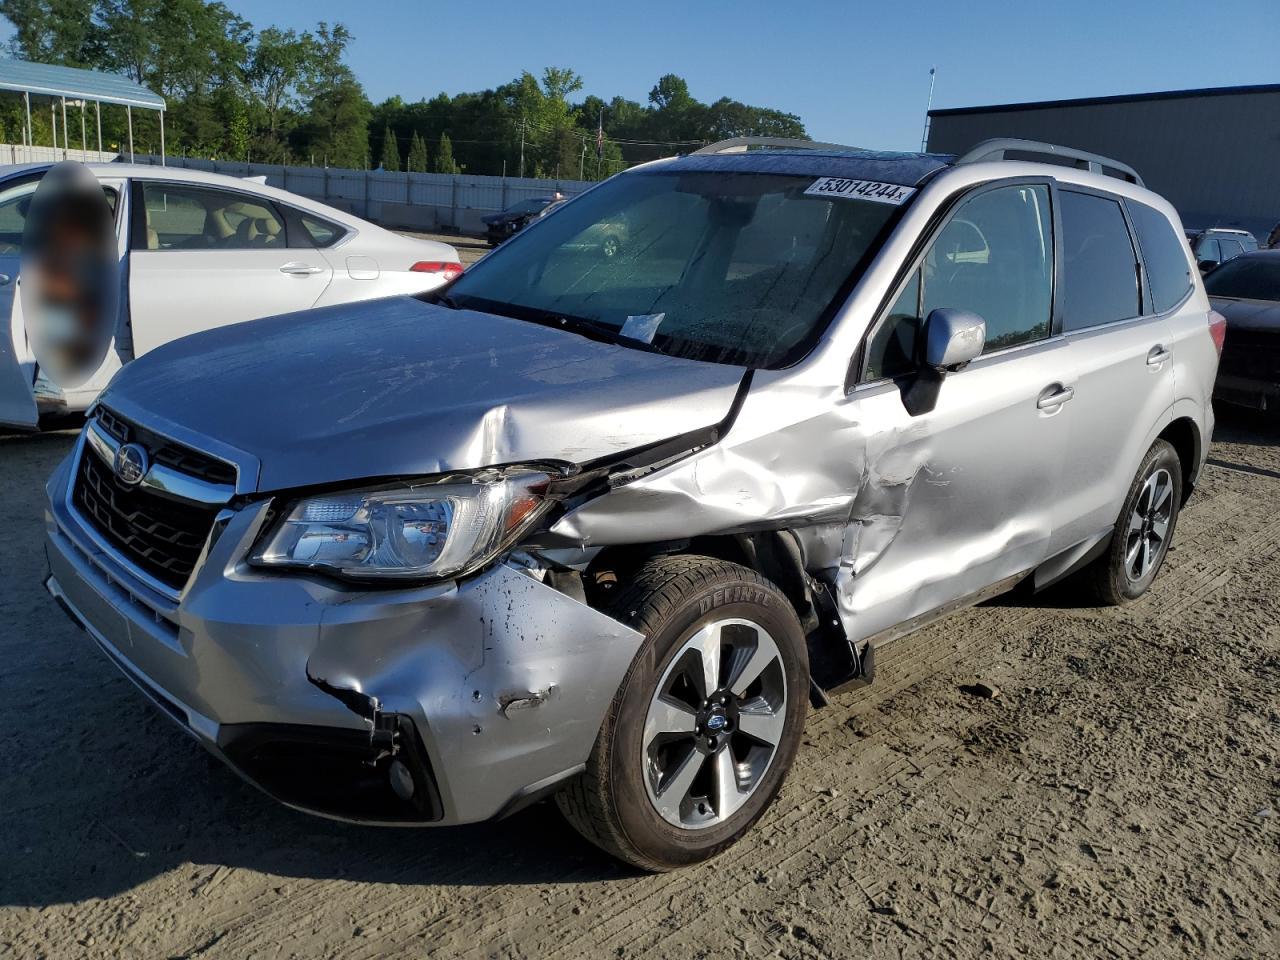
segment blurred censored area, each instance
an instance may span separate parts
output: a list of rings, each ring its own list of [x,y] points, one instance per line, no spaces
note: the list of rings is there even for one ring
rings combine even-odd
[[[40,369],[49,380],[62,387],[75,387],[87,380],[101,364],[116,332],[119,253],[116,244],[113,211],[97,179],[84,166],[69,160],[50,169],[28,201],[23,237],[20,289],[21,306],[29,342]]]

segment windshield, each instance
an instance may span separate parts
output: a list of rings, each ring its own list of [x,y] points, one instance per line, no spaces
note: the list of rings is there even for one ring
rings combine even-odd
[[[1206,276],[1204,281],[1207,293],[1212,296],[1241,299],[1280,301],[1280,257],[1259,255],[1252,257],[1239,257],[1225,263]]]
[[[447,291],[451,306],[505,314],[539,322],[574,322],[630,343],[681,357],[756,367],[780,367],[806,354],[823,330],[848,283],[877,248],[897,207],[867,200],[804,195],[815,177],[744,173],[660,171],[622,175],[594,189],[480,261]]]

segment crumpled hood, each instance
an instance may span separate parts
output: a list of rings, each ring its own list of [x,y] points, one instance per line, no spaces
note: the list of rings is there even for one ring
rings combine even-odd
[[[1211,298],[1211,306],[1226,318],[1228,325],[1228,334],[1231,329],[1252,330],[1264,330],[1280,334],[1280,303],[1270,301],[1238,300],[1223,298]]]
[[[241,323],[187,337],[164,346],[125,366],[102,396],[103,404],[175,438],[217,453],[229,447],[260,467],[256,484],[242,475],[240,488],[267,491],[297,486],[406,474],[428,474],[522,461],[557,460],[581,463],[716,424],[728,415],[744,372],[743,368],[685,360],[589,340],[574,333],[484,313],[452,310],[408,297],[394,297]]]

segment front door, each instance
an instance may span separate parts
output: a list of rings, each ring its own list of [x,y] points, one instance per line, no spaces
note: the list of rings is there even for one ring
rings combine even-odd
[[[858,421],[866,429],[864,481],[854,504],[837,591],[846,630],[855,641],[871,637],[1033,568],[1048,556],[1070,422],[1072,387],[1065,341],[1051,335],[1054,249],[1049,187],[1041,183],[1022,183],[983,189],[961,203],[931,243],[868,341],[860,385],[854,391]],[[984,355],[943,379],[934,410],[913,417],[903,404],[903,392],[917,373],[919,330],[931,310],[942,307],[966,309],[987,321]]]
[[[285,221],[271,200],[253,194],[171,181],[135,180],[135,210],[130,260],[130,311],[135,356],[176,338],[218,326],[307,309],[314,305],[332,278],[332,268],[314,249],[288,247]]]

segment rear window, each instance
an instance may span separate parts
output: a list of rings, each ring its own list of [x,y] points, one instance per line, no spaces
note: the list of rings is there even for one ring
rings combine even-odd
[[[1280,301],[1280,257],[1263,255],[1236,258],[1223,264],[1205,277],[1205,286],[1209,295],[1228,298],[1273,301]]]
[[[1129,211],[1134,224],[1146,269],[1152,300],[1156,312],[1163,312],[1176,306],[1192,288],[1191,265],[1187,255],[1187,246],[1181,240],[1170,222],[1161,212],[1140,202],[1129,201]]]

